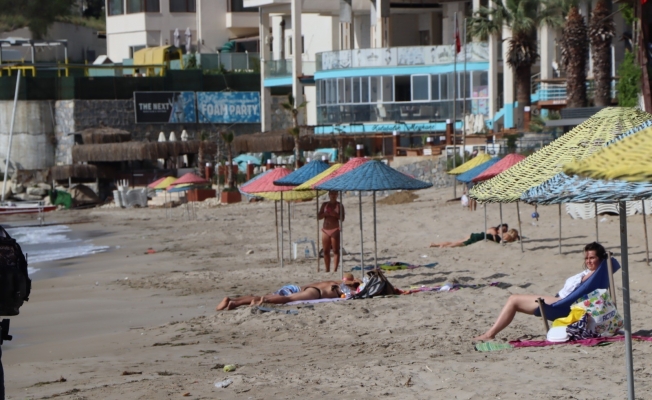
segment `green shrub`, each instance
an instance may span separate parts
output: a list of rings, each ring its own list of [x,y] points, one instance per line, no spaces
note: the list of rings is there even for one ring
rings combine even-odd
[[[616,86],[617,92],[618,105],[622,107],[634,107],[638,105],[639,101],[639,95],[641,91],[641,78],[642,72],[640,67],[636,62],[634,53],[627,51],[623,61],[618,68],[618,81]]]

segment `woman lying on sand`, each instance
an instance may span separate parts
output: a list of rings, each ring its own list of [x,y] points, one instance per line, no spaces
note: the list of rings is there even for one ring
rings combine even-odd
[[[485,236],[485,233],[473,233],[464,240],[452,242],[432,243],[431,242],[430,247],[437,247],[441,248],[448,247],[464,247],[484,240]],[[520,237],[517,230],[511,229],[501,235],[497,233],[497,228],[492,228],[487,231],[486,236],[488,241],[492,241],[497,243],[504,242],[513,242],[520,239]],[[503,224],[506,229],[507,224]],[[489,232],[493,230],[493,234]]]
[[[339,298],[343,294],[340,288],[340,284],[344,283],[354,292],[356,291],[361,282],[353,277],[352,273],[345,273],[342,281],[326,281],[313,283],[300,287],[296,285],[288,285],[284,286],[275,293],[263,296],[244,296],[232,299],[225,297],[216,308],[217,311],[224,310],[230,310],[243,305],[254,305],[266,303],[277,304],[283,304],[295,301],[312,300],[327,298]]]
[[[592,242],[584,247],[585,265],[586,269],[580,273],[567,279],[564,286],[559,292],[557,297],[519,294],[511,295],[493,326],[485,333],[475,338],[476,341],[493,339],[496,335],[510,324],[515,316],[516,312],[520,312],[532,315],[538,307],[537,298],[543,298],[547,304],[552,304],[568,296],[598,268],[603,260],[607,258],[607,253],[603,246],[596,242]]]

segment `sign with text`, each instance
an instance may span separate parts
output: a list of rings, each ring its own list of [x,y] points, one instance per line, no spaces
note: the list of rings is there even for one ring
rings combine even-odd
[[[195,97],[195,92],[134,92],[134,103],[136,118],[136,123],[195,123],[197,120],[196,114]]]
[[[214,123],[218,124],[233,123],[260,123],[261,119],[261,105],[259,92],[197,92],[197,96],[198,118],[200,123]]]

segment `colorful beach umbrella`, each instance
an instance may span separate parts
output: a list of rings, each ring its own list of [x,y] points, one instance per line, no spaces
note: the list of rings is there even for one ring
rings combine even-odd
[[[519,154],[508,154],[499,161],[485,171],[474,178],[472,182],[479,182],[484,181],[490,179],[514,166],[527,157]]]
[[[474,178],[482,173],[495,164],[501,160],[499,157],[494,157],[489,160],[463,173],[456,176],[457,180],[464,183],[468,183],[472,182]]]
[[[179,179],[171,176],[167,176],[169,177],[166,177],[155,186],[154,185],[153,189],[166,189],[169,187]]]
[[[193,173],[189,172],[180,177],[179,179],[175,181],[172,185],[189,184],[210,184],[210,181],[200,177],[197,175]]]
[[[635,108],[609,107],[601,110],[590,118],[570,131],[534,153],[516,165],[500,174],[474,187],[470,192],[471,197],[481,202],[494,202],[505,203],[518,201],[525,191],[544,182],[563,170],[562,166],[570,161],[584,159],[600,149],[602,145],[627,131],[652,119],[652,115]]]
[[[485,153],[481,153],[475,157],[448,172],[448,174],[453,175],[458,175],[468,171],[488,161],[493,157]]]
[[[284,177],[274,182],[277,185],[298,186],[320,174],[329,168],[330,165],[320,160],[313,160]]]
[[[335,178],[352,170],[369,161],[367,158],[359,157],[353,157],[339,168],[334,171],[323,178],[314,184],[311,185],[312,189],[315,189],[319,185],[327,181]]]
[[[649,152],[652,148],[652,127],[648,126],[640,131],[627,134],[620,140],[605,147],[590,157],[570,163],[564,167],[564,172],[570,175],[574,174],[595,179],[617,179],[632,182],[652,182],[652,159]],[[619,201],[621,252],[622,280],[623,292],[623,310],[625,337],[626,360],[628,387],[628,395],[630,399],[634,399],[634,375],[632,350],[631,329],[630,292],[629,281],[626,206],[624,201]],[[625,197],[626,193],[620,193]]]
[[[363,191],[373,191],[373,196],[374,242],[374,259],[375,267],[378,268],[377,257],[377,244],[376,195],[376,191],[399,190],[418,190],[432,187],[431,183],[425,182],[415,179],[392,168],[380,161],[374,160],[365,163],[337,177],[325,181],[314,186],[318,189],[337,191],[358,191],[359,203],[361,252],[360,257],[360,262],[362,274],[364,275],[364,262],[363,239],[361,193]]]
[[[295,188],[294,190],[298,191],[311,190],[315,190],[311,187],[343,166],[343,164],[336,163],[332,165],[326,170],[314,177],[308,180]]]
[[[147,187],[153,189],[160,183],[166,179],[166,177],[162,177],[162,178],[156,180],[148,185]]]

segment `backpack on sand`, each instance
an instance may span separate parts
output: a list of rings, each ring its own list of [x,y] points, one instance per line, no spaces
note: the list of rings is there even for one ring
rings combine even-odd
[[[28,298],[31,290],[31,281],[28,275],[27,262],[26,258],[19,244],[0,226],[0,316],[14,316],[19,314],[19,309]]]
[[[395,294],[395,289],[383,274],[382,270],[378,269],[366,272],[369,279],[362,291],[351,297],[354,299],[361,299],[375,297],[373,296],[391,295]]]

